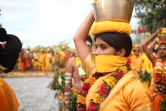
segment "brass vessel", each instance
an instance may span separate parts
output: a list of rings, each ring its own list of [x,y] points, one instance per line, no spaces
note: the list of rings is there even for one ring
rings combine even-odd
[[[158,34],[159,39],[162,43],[163,42],[165,41],[166,43],[166,35]]]
[[[134,1],[132,0],[98,0],[92,4],[93,10],[93,12],[95,19],[96,22],[105,21],[111,20],[114,21],[119,21],[130,22],[130,20],[131,18],[134,5]]]
[[[166,28],[162,28],[162,29],[161,33],[158,34],[159,40],[162,42],[166,42]]]

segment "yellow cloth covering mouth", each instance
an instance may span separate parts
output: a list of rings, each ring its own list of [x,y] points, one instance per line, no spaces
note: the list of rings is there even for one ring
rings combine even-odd
[[[97,55],[99,56],[95,56],[95,60],[97,72],[104,73],[112,72],[116,70],[118,68],[126,64],[127,60],[127,58],[125,57],[116,56],[110,55]]]
[[[101,21],[103,22],[98,22],[93,24],[91,28],[90,33],[95,36],[95,35],[106,32],[111,32],[124,33],[130,35],[132,30],[131,25],[128,23],[124,22],[110,21]]]

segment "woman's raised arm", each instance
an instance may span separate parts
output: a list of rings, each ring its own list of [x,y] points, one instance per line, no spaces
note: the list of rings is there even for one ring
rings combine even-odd
[[[79,27],[76,32],[73,39],[74,39],[74,41],[76,49],[78,52],[79,57],[81,60],[83,62],[87,56],[91,51],[91,50],[86,43],[86,40],[88,36],[92,23],[93,25],[94,19],[93,12],[91,11],[84,20]]]
[[[143,49],[143,50],[147,56],[150,60],[151,61],[152,61],[154,57],[151,51],[149,50],[148,45],[151,41],[152,40],[156,37],[157,37],[158,33],[160,33],[162,29],[160,28],[159,28],[155,31],[157,32],[155,32],[149,37],[143,41],[141,45]]]

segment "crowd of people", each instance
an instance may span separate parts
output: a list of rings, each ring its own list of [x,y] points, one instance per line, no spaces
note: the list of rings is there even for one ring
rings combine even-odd
[[[67,48],[69,49],[62,48],[57,50],[50,47],[38,47],[40,46],[33,48],[23,48],[20,53],[15,67],[15,71],[55,71],[55,68],[53,67],[59,67],[64,64],[65,66],[66,60],[67,62],[69,58],[73,56],[75,52],[72,48]]]

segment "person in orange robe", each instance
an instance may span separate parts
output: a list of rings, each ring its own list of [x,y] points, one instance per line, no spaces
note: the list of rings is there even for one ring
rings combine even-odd
[[[165,93],[162,93],[162,91],[166,92],[166,90],[161,88],[164,87],[161,85],[166,85],[166,81],[165,77],[166,79],[165,73],[166,75],[165,71],[166,67],[165,68],[166,64],[166,41],[160,41],[158,50],[157,55],[158,55],[157,57],[152,54],[154,53],[150,51],[148,47],[148,45],[151,41],[155,39],[155,40],[158,39],[158,35],[162,32],[162,28],[158,28],[152,35],[143,41],[142,46],[143,49],[145,53],[149,59],[152,63],[154,71],[153,74],[153,79],[151,87],[151,94],[153,99],[152,103],[154,111],[161,111],[162,107],[160,106],[162,102],[163,102],[165,97]],[[166,106],[165,107],[166,109]]]
[[[132,43],[131,39],[129,35],[131,31],[130,25],[124,22],[108,21],[98,22],[94,24],[93,23],[95,19],[92,10],[82,23],[75,34],[74,38],[74,42],[77,50],[78,51],[78,55],[81,60],[83,64],[83,68],[88,77],[88,82],[84,84],[80,91],[81,95],[77,95],[77,109],[83,111],[83,110],[102,111],[152,111],[151,98],[149,94],[144,88],[140,80],[137,72],[130,69],[124,64],[128,64],[127,59],[131,53],[132,47]],[[93,54],[91,51],[86,44],[86,38],[89,32],[95,36],[95,49]],[[117,79],[119,72],[120,68],[122,68],[124,75],[121,75],[119,79]],[[108,82],[111,87],[111,91],[109,92],[107,87],[102,87]]]
[[[24,69],[24,62],[22,58],[22,53],[20,53],[19,56],[17,64],[19,72],[20,71],[24,71],[25,67]]]
[[[0,60],[0,70],[6,73],[11,72],[16,64],[18,58],[22,48],[22,44],[18,37],[14,36],[16,35],[7,34],[6,30],[4,28],[0,28]],[[19,105],[17,98],[14,92],[11,87],[7,84],[8,83],[1,78],[0,79],[0,111],[18,111]]]
[[[23,59],[25,67],[25,70],[30,69],[31,65],[31,61],[30,52],[28,49],[25,49],[23,53]]]
[[[1,97],[0,102],[0,111],[18,111],[19,104],[15,94],[14,93],[14,92],[10,86],[1,78],[0,79],[0,99]]]
[[[22,59],[21,58],[20,56],[18,59],[18,66],[17,64],[18,68],[19,71],[24,71],[24,63]]]

